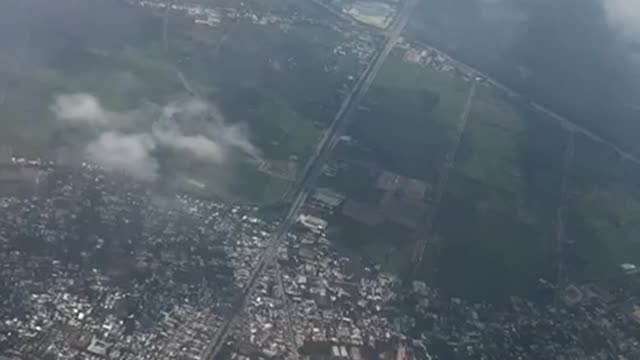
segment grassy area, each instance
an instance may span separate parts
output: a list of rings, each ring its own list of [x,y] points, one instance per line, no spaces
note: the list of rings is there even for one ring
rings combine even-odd
[[[56,95],[80,92],[89,93],[95,96],[109,109],[125,111],[138,107],[143,101],[150,101],[162,104],[182,93],[182,87],[170,65],[163,60],[145,53],[139,49],[125,48],[121,53],[113,54],[91,55],[94,60],[82,68],[64,69],[47,66],[38,66],[27,69],[18,83],[8,89],[6,101],[0,109],[0,116],[3,120],[0,142],[13,146],[17,153],[38,156],[50,153],[58,143],[62,135],[67,143],[81,144],[87,141],[88,137],[76,135],[91,135],[91,132],[78,132],[63,128],[55,119],[50,110]]]
[[[480,301],[501,302],[507,300],[509,295],[531,295],[535,288],[536,280],[541,277],[546,278],[552,277],[551,262],[550,229],[539,226],[535,223],[522,221],[514,213],[518,207],[517,198],[512,194],[507,194],[496,189],[488,188],[483,184],[457,174],[451,177],[449,186],[451,190],[447,193],[439,211],[437,222],[437,236],[440,240],[442,249],[437,260],[438,273],[437,278],[438,284],[452,295]],[[432,264],[423,264],[428,267]]]
[[[271,163],[288,160],[294,154],[303,164],[316,145],[321,135],[320,127],[332,119],[341,102],[339,91],[348,80],[348,75],[356,75],[359,69],[355,57],[334,55],[333,49],[345,39],[344,35],[332,28],[319,25],[295,24],[286,26],[253,24],[247,21],[228,21],[219,27],[194,30],[194,24],[172,20],[170,27],[169,46],[171,55],[179,64],[191,83],[208,85],[201,93],[221,108],[228,121],[247,123],[252,141],[261,149],[266,159]],[[275,12],[294,6],[283,1],[268,5],[279,9],[261,9]],[[250,177],[257,181],[265,174]],[[256,184],[248,190],[261,188],[260,184]]]
[[[436,223],[436,236],[440,239],[442,252],[438,260],[438,283],[453,294],[483,301],[502,302],[512,295],[534,295],[538,278],[554,281],[553,263],[555,213],[559,204],[562,172],[562,156],[566,143],[566,134],[548,119],[540,117],[486,89],[480,89],[472,108],[468,126],[463,137],[454,172],[449,181]]]
[[[318,19],[325,18],[333,15],[327,13],[327,11],[317,6],[311,1],[285,0],[274,0],[270,1],[252,0],[246,0],[239,4],[237,1],[231,0],[217,0],[216,3],[223,7],[236,7],[240,6],[244,9],[258,15],[272,14],[279,16],[288,17],[293,15],[302,16]]]
[[[398,173],[430,182],[434,181],[438,170],[442,163],[449,144],[455,133],[455,129],[461,118],[465,96],[468,90],[468,84],[451,74],[440,72],[404,62],[398,57],[391,57],[383,67],[364,102],[365,109],[360,111],[351,129],[352,135],[365,146],[371,149],[371,158],[385,168]]]
[[[203,198],[214,198],[237,202],[263,204],[271,204],[280,201],[289,187],[289,182],[283,179],[259,172],[255,166],[236,162],[237,163],[220,165],[191,163],[181,172],[183,175],[173,187],[192,195]]]
[[[525,130],[525,121],[514,106],[505,99],[492,93],[485,87],[479,87],[469,115],[469,121],[456,163],[457,170],[469,177],[486,184],[491,187],[510,192],[515,192],[522,187],[523,175],[520,171],[519,164],[518,142],[520,134]]]
[[[640,176],[640,170],[637,165],[626,162],[609,149],[579,137],[576,143],[576,153],[571,171],[571,188],[569,200],[569,211],[567,225],[567,237],[571,244],[567,250],[567,263],[571,278],[578,280],[598,280],[606,284],[610,279],[620,275],[619,265],[623,263],[640,264],[640,241],[637,235],[640,231],[640,196],[635,179]]]
[[[283,164],[294,154],[303,162],[315,146],[321,134],[320,125],[331,120],[341,101],[338,90],[360,69],[354,56],[335,56],[332,49],[346,38],[341,32],[324,25],[304,23],[303,18],[318,18],[317,7],[286,0],[265,4],[251,3],[243,5],[259,13],[295,13],[299,22],[288,26],[251,24],[248,20],[226,20],[217,28],[196,25],[182,14],[172,13],[169,24],[169,58],[166,54],[162,36],[162,15],[116,3],[100,4],[101,16],[92,13],[85,22],[87,33],[74,33],[65,22],[57,18],[33,29],[32,44],[41,56],[21,70],[20,80],[9,89],[6,103],[0,109],[1,127],[0,142],[13,145],[17,153],[33,155],[50,154],[61,144],[75,144],[79,150],[94,134],[90,131],[72,131],[55,122],[49,108],[57,94],[83,92],[95,95],[106,108],[116,111],[130,111],[150,102],[162,105],[186,94],[174,64],[178,64],[195,90],[220,107],[228,122],[247,122],[251,138],[270,163]],[[279,199],[288,186],[288,181],[259,171],[256,164],[243,158],[222,166],[211,166],[190,160],[176,161],[170,157],[165,162],[169,169],[162,169],[180,189],[199,192],[202,196],[224,197],[251,202],[272,202]],[[63,0],[62,9],[54,14],[83,14],[91,6]],[[140,130],[148,130],[149,124],[140,124]],[[115,25],[115,36],[109,35]],[[12,70],[9,66],[0,73]]]
[[[218,28],[198,28],[187,22],[176,20],[172,17],[170,28],[169,45],[171,56],[177,62],[194,87],[204,84],[199,92],[220,107],[229,122],[243,122],[248,124],[251,139],[261,150],[270,163],[281,163],[294,154],[302,164],[316,145],[321,135],[320,127],[332,119],[341,102],[339,91],[348,80],[348,75],[355,75],[360,68],[354,56],[336,56],[332,50],[344,39],[344,35],[334,29],[323,26],[294,24],[284,27],[277,25],[259,25],[244,21],[233,21],[225,23]],[[223,190],[237,196],[262,193],[268,198],[278,198],[286,186],[286,180],[272,179],[267,174],[252,172],[242,166],[231,170],[234,174],[234,185]],[[285,8],[276,8],[263,11],[279,11]],[[274,7],[280,7],[280,3],[273,3]]]
[[[292,110],[290,106],[281,99],[265,92],[261,92],[255,88],[241,88],[234,91],[230,91],[225,97],[230,104],[244,104],[243,108],[234,106],[234,111],[227,112],[234,118],[241,119],[247,119],[253,140],[270,160],[285,160],[294,155],[301,159],[305,159],[312,151],[321,136],[321,131],[315,127],[309,119],[302,118],[299,114]]]
[[[335,226],[330,229],[330,237],[340,239],[340,245],[346,253],[364,266],[380,265],[382,271],[397,274],[405,274],[411,270],[411,263],[406,259],[410,259],[413,248],[410,233],[406,228],[387,222],[373,227],[367,226],[346,218],[341,218],[334,222]]]
[[[400,55],[394,53],[384,65],[365,99],[349,132],[355,141],[353,145],[342,144],[336,151],[336,160],[348,164],[339,170],[336,177],[323,179],[323,185],[343,191],[349,198],[369,204],[374,208],[378,207],[382,192],[376,188],[377,176],[380,168],[433,184],[455,133],[456,127],[461,119],[465,98],[470,86],[452,74],[440,72],[403,61]],[[381,265],[384,271],[405,274],[411,270],[410,260],[415,244],[414,230],[390,222],[371,227],[343,217],[338,220],[339,226],[336,237],[349,251],[366,263]]]

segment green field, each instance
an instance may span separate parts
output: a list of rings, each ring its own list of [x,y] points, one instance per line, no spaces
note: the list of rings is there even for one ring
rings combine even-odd
[[[381,271],[403,275],[408,273],[411,269],[410,259],[413,251],[413,244],[411,234],[406,228],[387,222],[373,227],[367,226],[346,218],[335,219],[334,225],[330,230],[331,238],[339,239],[339,248],[356,263],[361,265],[357,271],[362,271],[363,266],[380,266]]]
[[[330,123],[342,100],[338,90],[348,84],[347,76],[356,76],[360,69],[354,57],[333,55],[333,49],[345,39],[344,35],[334,29],[319,25],[289,25],[284,28],[278,25],[262,25],[245,22],[232,22],[222,25],[222,29],[210,29],[211,34],[207,36],[200,30],[194,34],[190,24],[173,23],[173,29],[170,33],[170,55],[179,62],[187,78],[209,85],[202,95],[220,106],[229,119],[246,122],[250,127],[253,140],[264,150],[267,157],[281,160],[295,154],[302,161],[310,154],[321,133],[318,127]]]
[[[19,19],[26,16],[14,30],[19,35],[22,31],[30,35],[15,45],[15,51],[2,70],[8,72],[10,80],[6,93],[6,100],[0,107],[1,128],[0,142],[12,145],[17,153],[33,156],[49,156],[53,150],[54,134],[62,132],[49,109],[56,95],[68,93],[84,92],[94,94],[108,108],[120,111],[138,107],[142,101],[151,101],[161,104],[183,91],[173,69],[161,52],[161,40],[157,35],[161,20],[137,9],[111,3],[90,0],[82,3],[61,0],[53,9],[45,2],[35,1],[29,8],[28,15],[17,10],[2,15]],[[44,12],[49,21],[41,22],[34,20]],[[70,26],[68,17],[77,15],[77,24]],[[80,143],[87,139],[73,139]],[[76,25],[84,30],[78,33]]]
[[[363,104],[363,107],[352,126],[351,133],[363,146],[371,149],[370,157],[383,168],[407,176],[433,182],[443,161],[449,144],[454,136],[456,127],[461,119],[464,100],[469,87],[463,80],[450,73],[444,73],[405,62],[398,55],[390,58],[382,68]]]
[[[403,61],[402,54],[393,53],[382,68],[366,96],[349,130],[354,143],[340,145],[334,155],[334,161],[342,165],[336,177],[322,179],[322,184],[343,192],[351,199],[370,204],[375,209],[383,192],[375,187],[379,170],[385,170],[433,184],[444,161],[447,150],[454,137],[456,128],[461,120],[465,98],[469,90],[469,84],[453,74],[438,71]],[[382,265],[382,270],[406,275],[411,269],[410,259],[415,245],[414,229],[405,228],[387,221],[374,227],[369,227],[347,218],[338,217],[336,235],[342,245],[366,263]]]
[[[198,93],[219,106],[228,121],[248,123],[250,137],[272,166],[285,162],[294,156],[300,164],[304,163],[315,147],[322,133],[321,129],[332,120],[342,100],[338,91],[349,84],[348,76],[357,76],[361,66],[353,55],[339,56],[333,55],[333,49],[345,40],[345,35],[335,29],[321,25],[295,22],[286,26],[254,24],[247,21],[232,21],[224,23],[218,28],[195,27],[172,16],[169,29],[169,50],[171,58],[177,62]],[[282,179],[272,178],[267,181],[260,180],[270,177],[263,173],[250,172],[246,165],[229,170],[238,174],[225,188],[230,189],[235,197],[243,197],[249,194],[264,192],[267,198],[279,198],[287,184]],[[260,10],[268,12],[290,11],[312,17],[318,16],[305,5],[283,2],[281,6]],[[253,185],[243,186],[239,184],[253,180]],[[254,10],[261,7],[247,4]],[[271,191],[279,191],[267,197]]]
[[[236,162],[219,165],[214,165],[196,161],[184,161],[175,166],[181,175],[172,186],[194,196],[202,198],[217,199],[235,202],[265,204],[272,204],[280,201],[290,185],[289,181],[257,171],[255,165],[244,162]]]
[[[640,264],[640,240],[637,236],[640,232],[640,192],[635,179],[640,178],[640,166],[624,161],[609,149],[578,136],[576,143],[576,152],[570,173],[571,189],[569,193],[569,211],[566,226],[567,238],[571,244],[567,249],[568,273],[571,279],[579,281],[598,280],[605,284],[610,280],[620,275],[619,265],[625,263]]]
[[[560,199],[562,168],[562,156],[566,142],[566,134],[549,120],[533,114],[486,88],[479,88],[471,110],[468,126],[463,136],[455,167],[449,181],[436,221],[436,237],[440,243],[441,253],[437,261],[439,284],[453,294],[482,301],[502,302],[511,295],[531,295],[535,292],[537,279],[542,278],[553,281],[553,261],[555,213]]]
[[[490,89],[483,86],[478,89],[471,108],[469,121],[456,163],[456,169],[466,176],[474,179],[494,188],[508,192],[517,192],[522,186],[523,176],[519,168],[519,137],[525,130],[526,125],[525,120],[514,106],[503,98],[492,93]]]
[[[170,12],[166,47],[163,38],[163,13],[117,3],[90,0],[85,4],[64,0],[52,14],[58,16],[45,24],[29,22],[31,37],[29,45],[39,54],[21,67],[14,66],[20,58],[0,62],[2,78],[10,78],[6,100],[0,108],[0,143],[12,145],[16,153],[32,156],[54,156],[59,146],[70,147],[80,152],[85,143],[96,136],[96,131],[72,129],[55,122],[50,107],[57,95],[82,92],[92,94],[110,111],[130,112],[152,103],[161,106],[189,95],[189,91],[178,75],[178,68],[183,72],[191,89],[219,108],[228,123],[247,123],[250,139],[277,172],[284,172],[280,164],[295,156],[302,163],[311,152],[322,134],[321,128],[332,119],[341,101],[339,90],[349,83],[347,77],[357,75],[361,65],[353,55],[336,56],[332,49],[346,39],[344,33],[317,21],[322,13],[315,7],[284,0],[265,6],[261,3],[233,4],[246,7],[259,15],[293,13],[296,21],[288,24],[252,24],[250,19],[226,20],[217,27],[200,26],[177,11]],[[191,159],[174,160],[170,157],[162,161],[166,182],[197,195],[219,197],[251,202],[274,202],[280,198],[289,185],[288,181],[258,170],[259,162],[231,154],[234,161],[221,165],[203,164]],[[76,14],[87,31],[79,33],[62,20]],[[132,131],[148,131],[151,123],[137,123]],[[102,11],[85,15],[96,6]],[[49,7],[43,1],[41,12]]]

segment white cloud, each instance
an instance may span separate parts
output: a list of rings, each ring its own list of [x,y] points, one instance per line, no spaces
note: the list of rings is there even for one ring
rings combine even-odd
[[[610,21],[626,36],[633,39],[640,39],[640,0],[604,0],[604,6]]]
[[[110,121],[114,118],[114,114],[109,112],[104,109],[97,98],[89,94],[83,93],[75,93],[77,94],[61,95],[57,96],[54,103],[51,107],[51,111],[55,114],[56,118],[61,121],[81,125],[94,125],[104,126],[109,125]]]
[[[259,159],[263,156],[258,149],[250,142],[248,132],[248,128],[243,124],[239,125],[235,124],[237,125],[225,126],[223,129],[223,137],[230,145],[242,150],[245,154],[249,155],[255,159]]]
[[[85,148],[85,154],[90,161],[102,167],[107,170],[128,175],[138,180],[145,181],[153,181],[157,179],[158,173],[158,163],[151,153],[156,147],[155,141],[147,135],[143,134],[128,135],[110,131],[102,134],[96,139],[88,144]]]
[[[202,157],[208,153],[211,159],[220,162],[231,149],[236,149],[254,158],[261,158],[260,151],[251,143],[248,129],[245,124],[235,124],[229,125],[217,107],[195,98],[191,98],[187,100],[174,102],[164,107],[162,113],[164,117],[164,131],[172,135],[172,140],[167,143],[172,144],[184,150],[191,150],[192,154]],[[182,135],[179,139],[176,135],[186,132],[198,134],[190,136]],[[219,151],[213,151],[216,146]]]
[[[176,101],[171,103],[167,105],[163,108],[163,115],[168,118],[170,118],[178,114],[189,117],[204,116],[209,112],[210,112],[212,107],[206,103],[200,100],[193,98],[189,98],[191,99],[180,101]]]
[[[189,155],[197,159],[219,164],[226,161],[231,151],[238,151],[255,158],[260,158],[260,151],[251,143],[247,126],[240,124],[228,125],[220,111],[214,106],[198,99],[190,99],[173,102],[163,107],[148,104],[144,107],[125,112],[112,111],[103,107],[98,99],[90,94],[79,93],[57,96],[51,110],[59,121],[77,126],[89,126],[102,130],[101,134],[85,146],[85,154],[88,159],[108,170],[124,173],[140,180],[152,181],[157,178],[159,163],[153,151],[157,147],[170,148]]]
[[[154,128],[152,133],[153,137],[158,143],[160,145],[172,148],[189,153],[194,156],[200,159],[220,163],[224,161],[225,157],[225,151],[223,146],[208,138],[202,135],[194,135],[190,136],[184,135],[175,130]]]

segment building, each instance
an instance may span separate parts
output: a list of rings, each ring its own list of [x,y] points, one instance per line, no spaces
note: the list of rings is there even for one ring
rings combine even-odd
[[[574,285],[569,285],[564,291],[563,298],[564,302],[568,305],[574,305],[579,303],[583,300],[583,296],[584,297],[582,292],[579,288]]]
[[[377,182],[377,188],[389,192],[395,192],[397,189],[400,182],[400,175],[395,174],[388,171],[382,171],[378,177]]]
[[[328,222],[326,220],[310,215],[302,214],[298,217],[297,221],[310,230],[314,232],[319,233],[325,231],[328,226]]]
[[[384,29],[390,25],[396,11],[394,7],[387,3],[374,1],[358,1],[347,8],[343,9],[343,12],[349,15],[354,19],[365,24]]]
[[[625,263],[620,265],[621,269],[627,274],[629,275],[633,275],[639,273],[640,271],[636,265],[627,263]]]
[[[640,306],[638,305],[634,305],[632,309],[631,308],[630,316],[633,320],[640,324]]]
[[[91,341],[91,342],[87,348],[87,351],[92,354],[99,356],[104,357],[107,355],[108,347],[110,346],[106,342],[99,340],[94,337]]]
[[[409,178],[405,178],[405,180],[401,185],[400,192],[402,196],[408,199],[419,201],[423,200],[427,194],[428,188],[429,186],[423,181]]]
[[[317,189],[312,197],[313,200],[318,202],[330,208],[335,208],[341,205],[344,200],[345,200],[345,196],[332,191],[328,189]]]
[[[411,178],[396,174],[386,171],[382,171],[378,177],[377,182],[377,188],[384,191],[396,194],[401,197],[415,201],[422,201],[428,194],[430,187],[427,183],[418,179]]]

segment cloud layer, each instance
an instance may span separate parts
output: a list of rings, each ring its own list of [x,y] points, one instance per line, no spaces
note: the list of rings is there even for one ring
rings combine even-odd
[[[131,135],[114,132],[105,132],[85,147],[85,154],[89,161],[93,163],[98,164],[106,170],[128,175],[137,180],[148,181],[153,181],[157,179],[159,166],[157,161],[151,154],[156,145],[153,139],[147,135],[143,134],[135,134]]]
[[[127,112],[118,112],[106,109],[96,97],[85,93],[58,95],[50,108],[58,120],[65,125],[90,127],[98,131],[98,136],[84,146],[84,155],[90,161],[108,170],[129,175],[137,180],[154,181],[158,178],[159,164],[155,150],[161,148],[169,149],[202,161],[219,164],[227,160],[231,151],[239,152],[254,158],[260,158],[260,152],[250,141],[247,127],[239,124],[228,125],[219,111],[213,106],[197,99],[176,101],[164,106],[151,106]]]
[[[173,129],[161,129],[155,128],[152,132],[153,138],[158,144],[188,153],[200,159],[213,161],[219,163],[225,159],[225,151],[222,145],[202,135],[183,135],[177,130]]]
[[[50,108],[58,120],[72,124],[79,125],[95,125],[105,126],[110,124],[114,119],[115,114],[110,113],[104,109],[98,100],[89,94],[79,93],[78,94],[62,95],[57,96]]]
[[[626,36],[637,41],[640,40],[640,0],[604,0],[604,6],[610,21]]]

